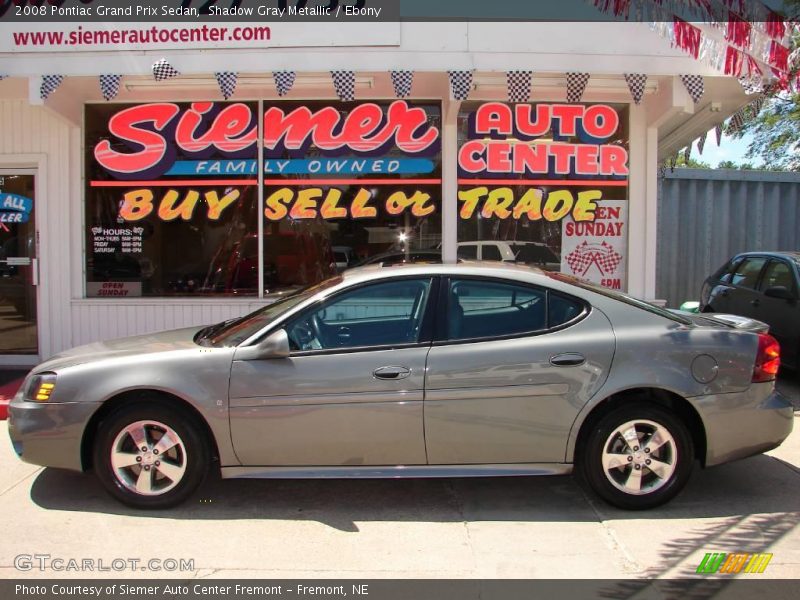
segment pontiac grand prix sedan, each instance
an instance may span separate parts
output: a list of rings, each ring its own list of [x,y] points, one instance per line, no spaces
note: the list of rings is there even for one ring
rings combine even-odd
[[[792,407],[773,387],[780,358],[777,342],[761,329],[707,315],[684,316],[560,275],[508,264],[365,266],[297,292],[244,317],[224,323],[86,345],[61,354],[40,365],[29,376],[10,406],[10,434],[16,451],[26,462],[81,471],[93,469],[106,489],[120,501],[142,509],[175,506],[193,493],[213,464],[225,478],[501,476],[577,473],[603,500],[627,509],[653,508],[675,496],[684,485],[696,460],[708,467],[775,448],[791,433]]]

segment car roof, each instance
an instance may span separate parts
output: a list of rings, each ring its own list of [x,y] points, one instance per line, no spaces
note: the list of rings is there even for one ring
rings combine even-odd
[[[770,256],[788,258],[792,259],[796,261],[800,261],[800,251],[749,251],[736,254],[735,257],[758,256]]]
[[[455,275],[466,276],[470,275],[525,280],[530,280],[531,276],[542,277],[542,283],[547,277],[542,270],[527,266],[501,262],[481,261],[463,261],[453,264],[409,264],[409,263],[384,266],[380,264],[372,264],[347,270],[342,275],[345,281],[350,283],[354,280],[369,280],[382,278],[388,276],[439,275]]]

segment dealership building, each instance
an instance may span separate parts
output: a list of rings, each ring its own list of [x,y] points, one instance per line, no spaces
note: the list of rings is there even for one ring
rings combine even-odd
[[[429,259],[515,260],[581,277],[650,301],[655,298],[657,205],[660,166],[701,136],[716,126],[754,101],[753,89],[736,77],[774,70],[770,57],[746,49],[785,41],[769,23],[754,23],[747,46],[718,27],[696,23],[705,45],[694,51],[677,24],[666,29],[645,22],[425,22],[224,24],[216,39],[193,23],[149,25],[119,22],[113,39],[106,23],[0,23],[0,331],[0,363],[29,365],[70,347],[103,339],[220,321],[247,313],[298,287],[312,284],[378,254],[407,256],[426,249]],[[739,48],[744,65],[723,65],[727,48]]]

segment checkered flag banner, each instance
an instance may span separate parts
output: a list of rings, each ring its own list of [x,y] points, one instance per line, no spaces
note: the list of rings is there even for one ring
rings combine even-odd
[[[530,99],[533,71],[507,71],[508,101],[514,103],[527,103]]]
[[[40,99],[45,100],[60,86],[64,79],[64,76],[60,75],[43,75],[40,90]]]
[[[566,257],[566,262],[573,273],[580,276],[584,276],[588,271],[592,264],[595,264],[603,275],[611,274],[615,272],[622,260],[622,257],[611,245],[606,242],[599,244],[589,244],[585,241],[580,244],[570,253]]]
[[[223,97],[227,100],[234,94],[236,87],[238,78],[238,74],[234,72],[218,72],[214,74]]]
[[[391,70],[390,75],[396,98],[407,98],[411,93],[413,83],[414,73],[413,71],[396,70]]]
[[[690,96],[695,104],[699,102],[704,93],[704,81],[702,76],[698,75],[680,75],[680,78]]]
[[[718,148],[721,144],[721,142],[723,131],[723,125],[720,123],[715,126],[715,133],[716,141]]]
[[[178,70],[173,67],[164,57],[152,65],[152,70],[155,81],[161,81],[176,77],[180,74]]]
[[[355,72],[347,70],[337,70],[331,72],[334,88],[337,95],[341,101],[353,101],[355,98]]]
[[[684,160],[685,165],[688,166],[689,161],[691,157],[692,144],[690,143],[684,150],[683,154]]]
[[[582,98],[590,77],[590,74],[586,73],[569,72],[566,74],[567,82],[567,95],[566,100],[570,103],[580,102]]]
[[[99,85],[102,96],[107,102],[115,98],[119,92],[122,76],[115,74],[105,74],[99,76]]]
[[[645,92],[647,78],[647,74],[630,73],[632,74],[624,74],[624,78],[627,84],[633,100],[636,105],[640,104]]]
[[[706,140],[708,132],[704,132],[698,139],[697,142],[697,146],[699,155],[702,155]]]
[[[291,90],[294,84],[296,77],[296,73],[293,71],[277,71],[272,73],[278,95],[282,97],[288,94]]]
[[[472,70],[452,71],[448,71],[451,95],[452,100],[466,101],[472,89],[473,75]]]

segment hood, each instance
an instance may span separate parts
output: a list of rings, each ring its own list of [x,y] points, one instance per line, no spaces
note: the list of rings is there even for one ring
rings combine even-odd
[[[34,372],[48,371],[77,365],[98,360],[128,356],[163,353],[177,350],[197,348],[192,338],[204,327],[192,327],[166,331],[150,334],[121,338],[79,346],[55,355],[37,367]]]
[[[742,331],[748,331],[754,333],[769,333],[769,325],[765,323],[751,318],[738,315],[719,313],[695,313],[677,310],[670,311],[690,320],[694,324],[700,326],[718,326],[722,325]]]

